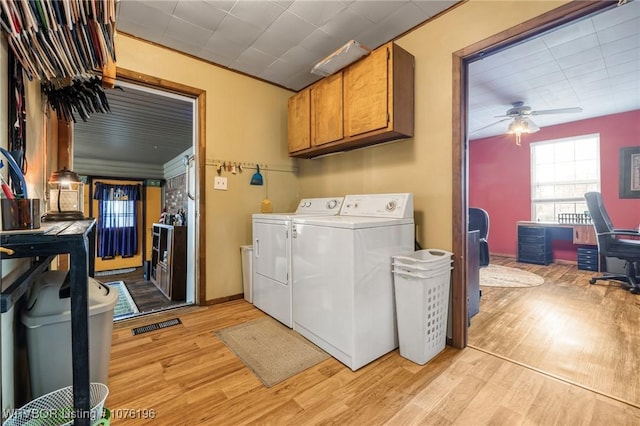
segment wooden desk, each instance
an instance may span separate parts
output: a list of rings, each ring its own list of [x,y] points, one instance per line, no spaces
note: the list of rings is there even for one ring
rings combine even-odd
[[[27,292],[37,275],[48,268],[50,262],[57,254],[70,254],[70,276],[72,348],[73,378],[74,426],[89,426],[91,420],[89,415],[91,406],[89,384],[88,287],[88,277],[94,273],[95,251],[95,219],[69,222],[44,222],[36,233],[0,233],[0,246],[14,250],[12,256],[1,252],[1,258],[33,258],[34,262],[29,270],[22,275],[1,294],[1,312],[7,312],[19,298]]]
[[[556,240],[570,241],[576,245],[582,245],[597,246],[597,240],[594,228],[592,224],[573,224],[553,222],[518,221],[517,224],[517,237],[518,243],[517,258],[517,262],[531,263],[547,265],[553,261],[551,246],[551,241]]]

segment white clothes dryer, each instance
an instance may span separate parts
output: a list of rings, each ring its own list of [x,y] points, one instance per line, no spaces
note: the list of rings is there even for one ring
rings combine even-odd
[[[295,212],[291,213],[285,213],[253,214],[252,219],[253,237],[252,294],[253,304],[266,313],[290,328],[292,327],[292,284],[291,255],[291,230],[292,218],[300,216],[316,216],[337,215],[342,207],[343,197],[333,197],[331,198],[309,198],[301,200]]]
[[[411,193],[389,194],[349,195],[345,197],[340,215],[328,217],[294,217],[293,222],[292,250],[293,254],[293,329],[327,352],[354,371],[398,347],[396,312],[392,270],[392,256],[414,252],[413,198]]]

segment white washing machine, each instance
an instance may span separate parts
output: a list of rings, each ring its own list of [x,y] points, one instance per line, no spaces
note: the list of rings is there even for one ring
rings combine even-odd
[[[342,205],[343,197],[333,197],[331,198],[314,198],[302,199],[294,213],[283,213],[253,214],[253,239],[252,292],[253,304],[272,317],[291,328],[292,324],[292,280],[291,257],[291,227],[293,218],[299,216],[314,216],[337,215]]]
[[[398,339],[392,269],[392,256],[414,251],[413,197],[411,193],[388,194],[349,195],[345,197],[340,215],[329,217],[295,217],[293,221],[292,249],[293,253],[293,329],[346,365],[354,371],[398,347]]]

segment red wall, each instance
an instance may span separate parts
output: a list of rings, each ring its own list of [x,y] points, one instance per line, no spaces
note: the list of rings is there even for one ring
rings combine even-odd
[[[484,208],[489,213],[490,219],[489,245],[491,253],[515,256],[517,251],[516,222],[522,220],[531,220],[530,155],[529,143],[596,133],[600,133],[600,144],[601,190],[606,208],[615,226],[619,228],[637,228],[640,223],[640,199],[618,199],[619,163],[619,151],[621,147],[640,146],[640,110],[542,128],[539,132],[529,135],[522,135],[522,146],[515,145],[515,135],[503,135],[469,141],[469,206]],[[557,241],[553,244],[554,258],[576,261],[576,247],[569,243]]]

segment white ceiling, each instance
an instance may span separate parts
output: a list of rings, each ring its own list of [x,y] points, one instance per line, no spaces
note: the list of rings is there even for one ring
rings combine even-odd
[[[315,63],[353,38],[372,49],[403,33],[437,13],[453,5],[456,1],[313,1],[309,0],[271,1],[123,0],[118,3],[117,30],[185,52],[291,89],[300,89],[320,78],[308,72]],[[535,111],[580,106],[583,113],[534,116],[533,120],[540,127],[626,111],[640,109],[640,1],[632,1],[519,44],[470,64],[469,129],[471,139],[505,133],[508,122],[497,124],[477,133],[473,131],[496,122],[515,101],[523,101]],[[162,164],[188,148],[188,142],[176,147],[176,140],[185,140],[158,126],[149,126],[144,119],[148,115],[152,119],[159,101],[156,97],[128,89],[121,93],[114,91],[113,114],[87,123],[77,122],[75,141],[77,155],[120,161]],[[133,149],[112,145],[122,127],[137,137],[128,140]],[[186,102],[163,101],[164,110],[185,114]],[[136,107],[135,114],[126,109],[118,113],[118,105],[127,105],[130,92]],[[121,118],[130,120],[128,124],[119,124]],[[162,121],[171,122],[166,116]]]
[[[614,8],[547,33],[470,64],[469,69],[469,138],[474,139],[506,133],[509,121],[491,125],[499,120],[496,116],[504,115],[513,102],[522,101],[534,110],[543,110],[574,107],[584,108],[581,113],[542,115],[532,117],[533,121],[540,127],[640,109],[640,0]],[[475,131],[486,126],[491,126],[483,130]]]
[[[236,1],[218,0],[125,0],[118,3],[117,24],[118,30],[265,80],[296,91],[318,80],[319,76],[310,73],[312,66],[353,39],[372,49],[378,47],[455,4],[455,0],[439,1],[429,0],[399,1],[344,0],[340,1],[319,0],[269,1],[243,0]]]

